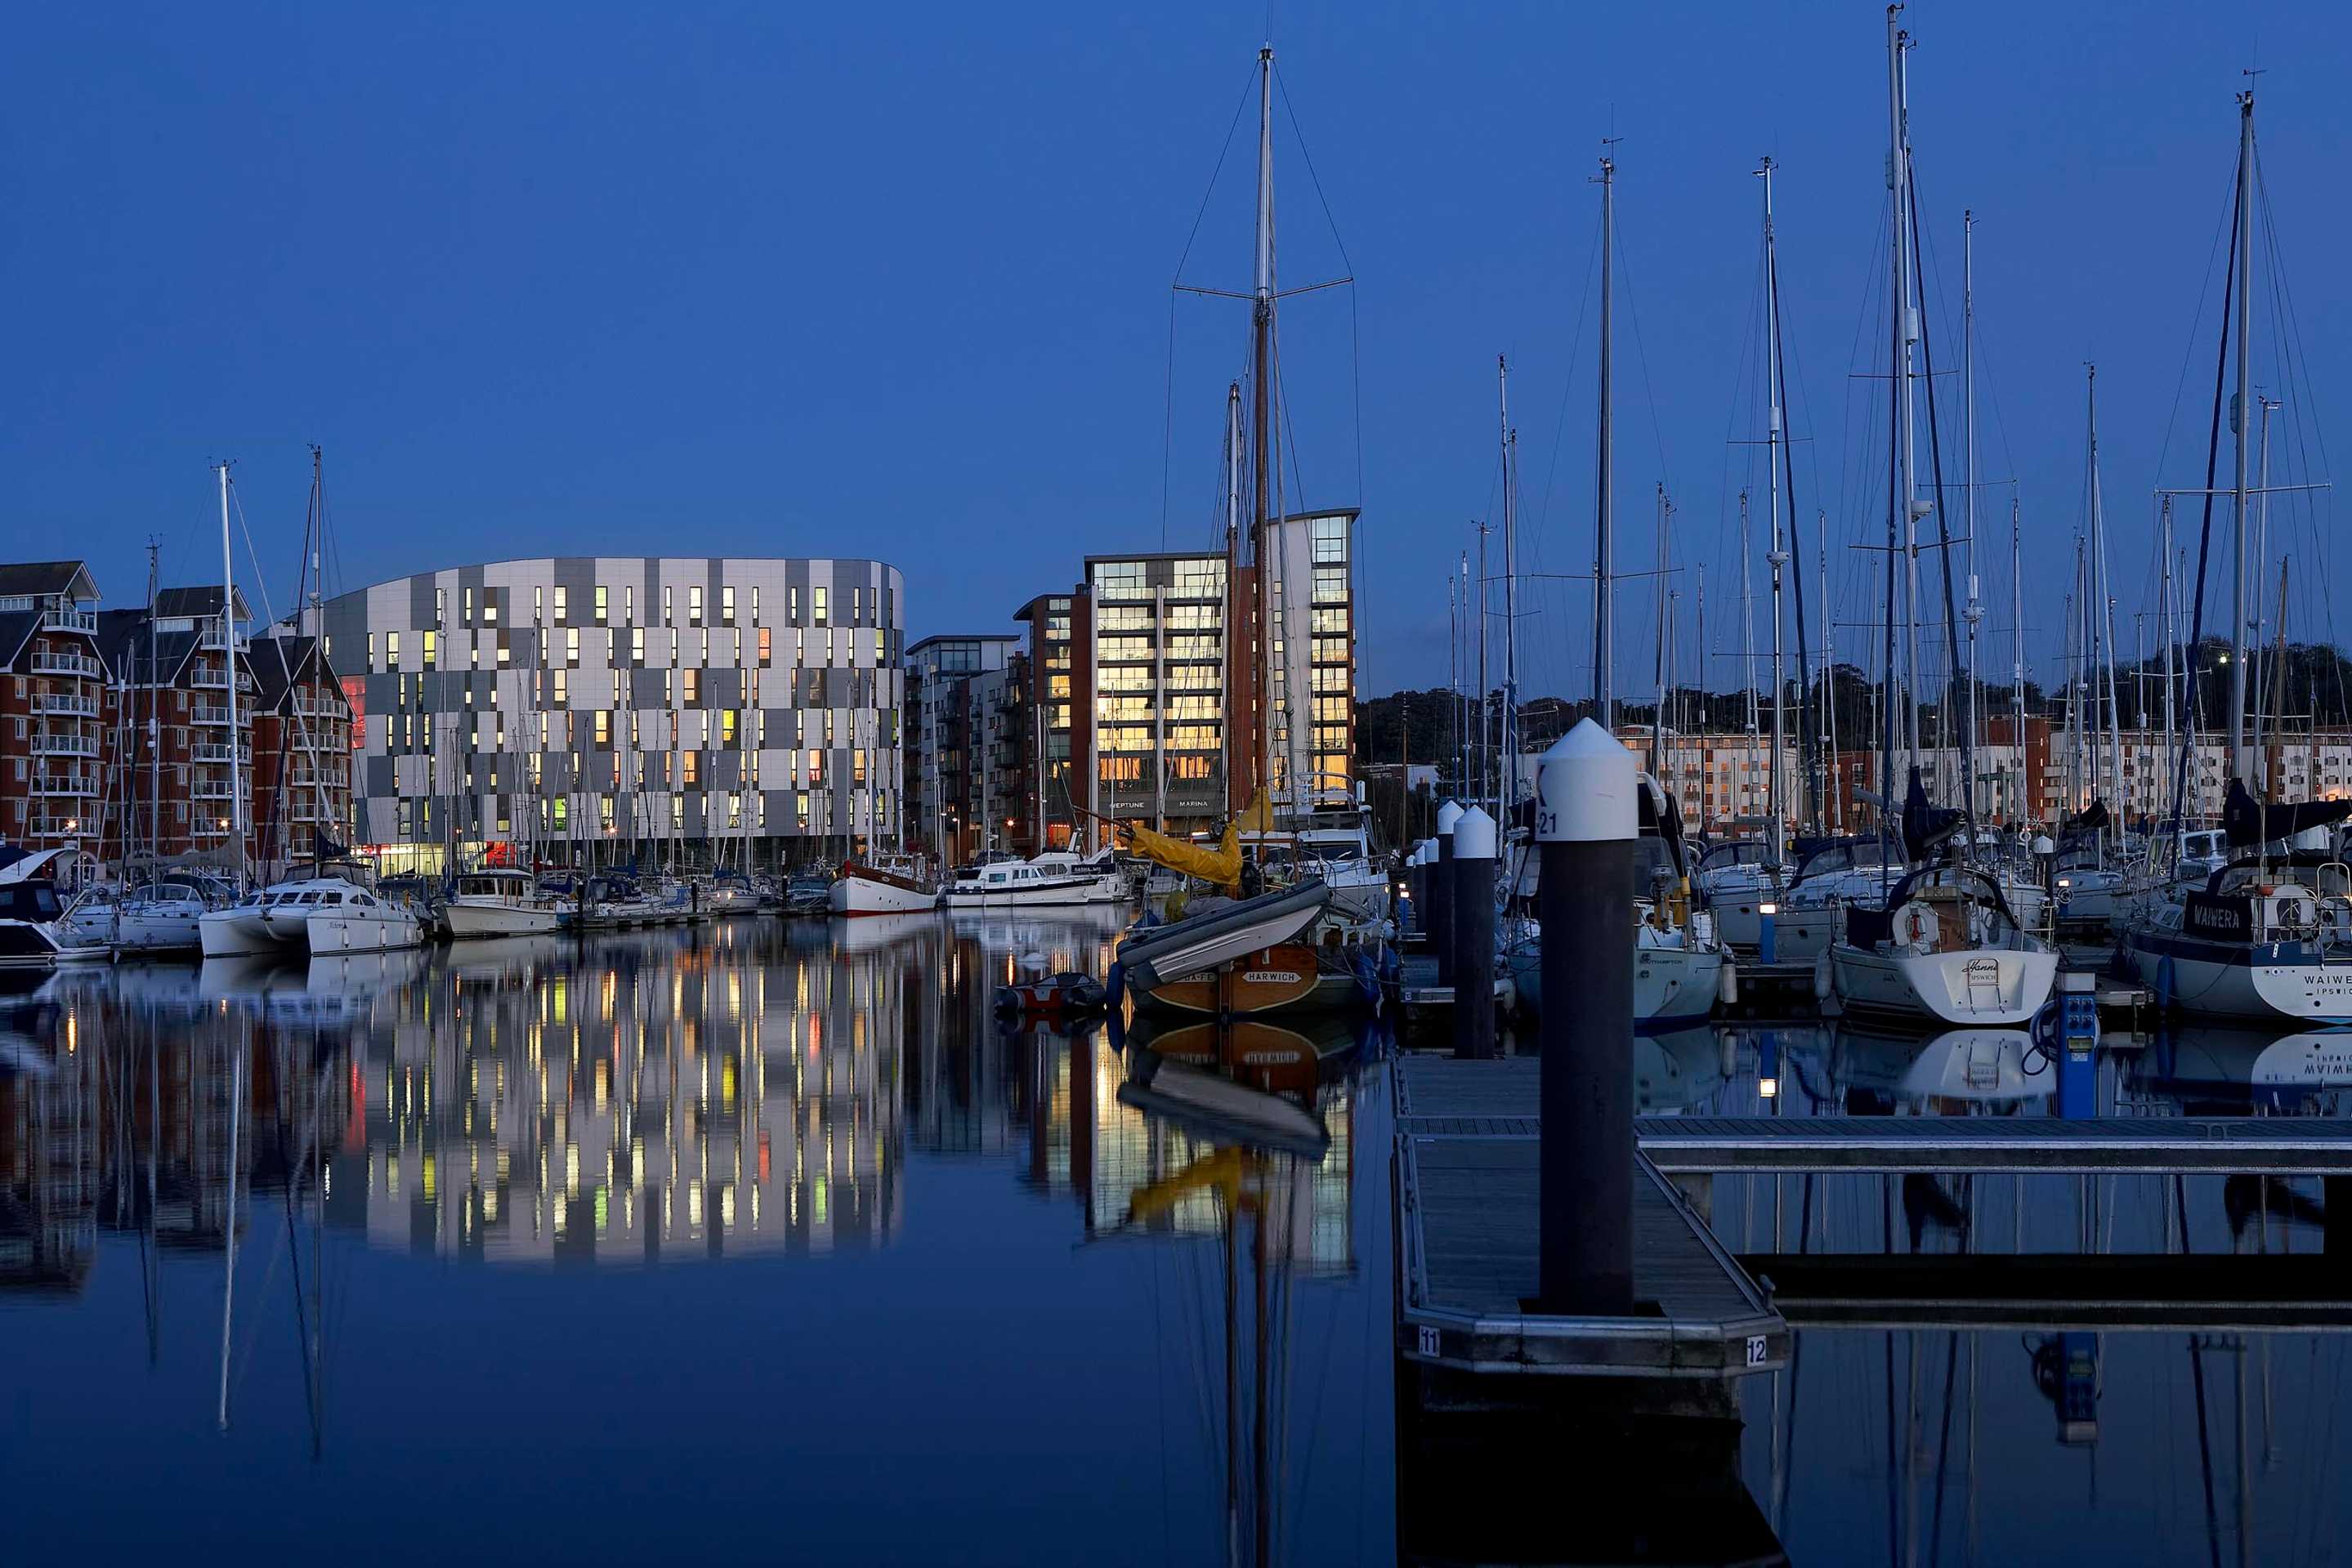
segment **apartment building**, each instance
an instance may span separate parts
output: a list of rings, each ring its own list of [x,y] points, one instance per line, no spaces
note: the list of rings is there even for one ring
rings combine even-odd
[[[544,858],[641,857],[697,862],[749,854],[768,864],[834,858],[898,836],[900,812],[904,583],[898,570],[870,559],[534,558],[447,569],[388,580],[329,600],[305,622],[341,676],[357,735],[352,778],[358,837],[383,864],[433,869],[495,842],[529,843]]]
[[[104,669],[97,652],[99,588],[83,562],[49,561],[0,565],[0,840],[35,850],[59,848],[95,832],[103,802]]]

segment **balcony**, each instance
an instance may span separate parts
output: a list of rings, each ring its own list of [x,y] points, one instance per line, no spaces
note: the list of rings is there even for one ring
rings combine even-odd
[[[291,771],[285,781],[287,788],[308,790],[320,789],[337,790],[347,789],[349,780],[347,771],[329,769],[297,768]]]
[[[41,611],[37,628],[40,632],[77,632],[94,635],[97,629],[97,614],[95,611],[57,608]]]
[[[36,815],[29,820],[26,831],[27,839],[50,839],[57,840],[76,838],[86,832],[94,833],[98,831],[95,820],[87,816]]]
[[[71,695],[52,691],[35,694],[31,700],[33,715],[40,716],[97,717],[99,711],[99,698],[94,695]]]
[[[188,793],[195,800],[226,801],[232,798],[231,786],[226,781],[215,781],[205,780],[193,783]]]
[[[227,690],[227,679],[223,672],[200,668],[190,674],[188,683],[193,688],[223,691]],[[250,694],[254,688],[250,674],[239,672],[236,678],[236,688],[240,694]]]
[[[207,742],[194,745],[191,750],[191,759],[198,763],[225,764],[230,761],[232,757],[231,747],[225,743]],[[250,744],[241,743],[235,748],[234,757],[240,762],[249,763],[251,759]]]
[[[298,694],[295,699],[293,711],[299,716],[333,718],[340,720],[347,717],[345,705],[329,698],[316,697]]]
[[[191,718],[194,724],[205,726],[226,726],[230,721],[230,711],[225,705],[199,705],[193,709]]]
[[[79,653],[35,652],[31,656],[30,673],[36,675],[68,676],[99,679],[102,673],[102,664],[95,656]]]
[[[100,755],[100,740],[96,733],[68,732],[35,732],[30,738],[32,755],[38,757],[44,756],[95,758]]]
[[[90,798],[99,794],[99,780],[95,771],[37,771],[31,779],[30,792],[36,798]]]

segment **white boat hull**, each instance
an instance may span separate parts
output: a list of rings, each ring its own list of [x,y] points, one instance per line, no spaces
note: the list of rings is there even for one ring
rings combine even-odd
[[[1782,902],[1774,916],[1774,962],[1812,959],[1826,952],[1837,935],[1839,909],[1833,905],[1793,907]],[[1762,943],[1761,899],[1752,893],[1712,895],[1706,908],[1716,916],[1717,935],[1723,943],[1744,952],[1760,952]]]
[[[119,912],[113,942],[121,956],[200,950],[202,908],[193,905],[144,909],[132,905]]]
[[[2127,936],[2125,946],[2126,957],[2136,977],[2163,1001],[2196,1015],[2242,1019],[2332,1023],[2352,1022],[2352,965],[2308,961],[2290,963],[2231,962],[2158,950]]]
[[[470,902],[461,896],[447,903],[443,913],[453,938],[461,939],[536,936],[554,933],[559,927],[559,912],[552,907],[538,907],[496,901]]]
[[[1954,1026],[2019,1027],[2028,1024],[2051,996],[2059,957],[2052,949],[1990,948],[1924,953],[1865,950],[1841,942],[1829,950],[1832,986],[1842,1004],[1851,1009],[1925,1019]]]
[[[311,915],[308,920],[309,950],[313,957],[387,951],[421,946],[423,938],[422,922],[406,911],[388,907],[366,908],[345,905],[322,909]]]
[[[827,890],[827,911],[835,915],[871,915],[918,913],[935,909],[940,902],[937,894],[851,874],[835,881]]]
[[[1709,1018],[1718,998],[1725,956],[1719,948],[1642,947],[1631,956],[1634,969],[1633,1017],[1637,1025],[1696,1021]],[[1539,1014],[1542,1007],[1539,942],[1516,948],[1506,960],[1521,1008]]]
[[[1123,877],[1087,877],[1067,883],[1046,883],[995,889],[950,889],[940,896],[940,902],[948,908],[967,910],[1085,906],[1118,904],[1127,900],[1128,889]]]
[[[276,956],[289,952],[290,947],[269,928],[257,907],[245,905],[205,913],[198,921],[199,946],[205,957]]]

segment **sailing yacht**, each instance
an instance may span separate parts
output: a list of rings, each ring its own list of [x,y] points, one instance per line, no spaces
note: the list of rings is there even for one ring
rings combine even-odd
[[[1948,697],[1966,682],[1953,590],[1951,553],[1939,456],[1933,445],[1936,413],[1933,346],[1924,326],[1929,298],[1920,285],[1906,57],[1912,44],[1892,6],[1887,15],[1890,131],[1890,462],[1885,546],[1887,645],[1881,730],[1882,823],[1898,826],[1907,872],[1885,887],[1879,902],[1849,906],[1843,934],[1827,952],[1830,982],[1844,1009],[1945,1025],[2008,1027],[2027,1022],[2048,1002],[2057,970],[2057,952],[2030,934],[2009,893],[2022,889],[2015,873],[1989,859],[1974,823],[1974,737],[1961,728],[1962,807],[1932,808],[1921,778],[1918,691],[1923,671],[1918,654],[1920,520],[1936,517],[1944,573],[1944,628],[1950,653]],[[1915,396],[1924,387],[1933,486],[1923,496],[1916,473],[1921,420]],[[1910,762],[1906,795],[1898,812],[1892,798],[1898,732]],[[1908,668],[1897,669],[1895,632],[1900,627]],[[1898,595],[1899,569],[1907,562],[1908,577]]]

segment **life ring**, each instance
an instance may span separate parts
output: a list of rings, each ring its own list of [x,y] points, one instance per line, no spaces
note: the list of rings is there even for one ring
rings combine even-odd
[[[1938,924],[1934,911],[1922,902],[1909,901],[1898,909],[1894,919],[1892,936],[1895,946],[1915,949],[1927,948],[1932,946],[1938,933]]]

